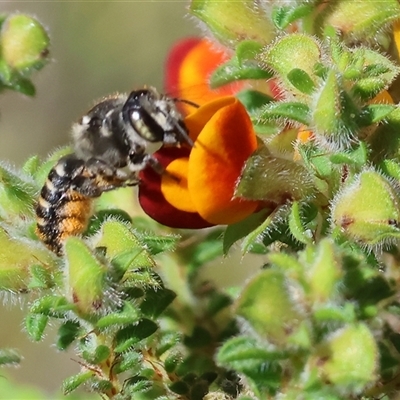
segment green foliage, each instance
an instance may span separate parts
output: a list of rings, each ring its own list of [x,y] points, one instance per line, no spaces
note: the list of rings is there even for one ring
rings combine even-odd
[[[221,2],[197,0],[190,3],[190,12],[204,23],[220,42],[232,50],[230,60],[216,69],[210,82],[213,87],[250,79],[253,86],[237,94],[246,107],[260,136],[258,149],[248,158],[235,184],[235,197],[259,202],[256,212],[239,222],[202,233],[174,232],[121,210],[131,192],[124,191],[120,205],[100,198],[85,235],[65,239],[62,258],[54,255],[36,238],[34,207],[49,170],[68,149],[62,149],[43,162],[34,156],[20,170],[0,165],[0,289],[17,297],[29,293],[25,330],[33,341],[41,341],[50,325],[58,325],[56,345],[62,352],[75,346],[81,370],[63,382],[64,395],[84,386],[106,398],[124,399],[349,399],[370,400],[395,398],[400,374],[399,297],[400,156],[398,90],[397,76],[400,71],[398,27],[392,23],[400,17],[398,1],[336,1],[334,7],[319,1],[261,2],[258,8],[253,1]],[[46,33],[35,21],[26,29],[26,16],[16,15],[2,18],[0,76],[1,86],[32,94],[26,81],[28,74],[44,65],[48,44]],[[221,255],[229,256],[238,241],[242,255],[252,254],[259,269],[236,287],[224,291],[201,277],[203,267]],[[21,361],[16,351],[4,349],[0,353],[0,364],[10,366]],[[13,35],[28,39],[21,49],[10,45]]]

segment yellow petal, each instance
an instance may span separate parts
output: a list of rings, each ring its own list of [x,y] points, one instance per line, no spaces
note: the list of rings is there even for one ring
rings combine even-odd
[[[188,172],[188,158],[179,158],[172,161],[166,168],[166,172],[162,175],[161,184],[161,191],[168,203],[180,210],[187,212],[196,212],[196,208],[192,201],[188,188],[187,174]]]

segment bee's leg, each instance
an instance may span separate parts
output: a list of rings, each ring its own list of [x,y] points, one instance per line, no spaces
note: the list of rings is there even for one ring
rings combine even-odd
[[[162,165],[153,155],[149,154],[145,154],[142,148],[135,148],[129,156],[129,169],[135,173],[139,172],[149,166],[156,172],[161,175],[165,172],[165,168]]]
[[[107,164],[103,161],[95,158],[91,158],[85,163],[85,167],[82,174],[80,176],[76,176],[73,182],[74,189],[78,192],[89,197],[98,197],[104,192],[110,191],[121,187],[137,185],[139,181],[136,173],[128,174]]]

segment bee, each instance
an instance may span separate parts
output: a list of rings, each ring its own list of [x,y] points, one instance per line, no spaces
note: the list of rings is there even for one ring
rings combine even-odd
[[[177,102],[183,102],[197,107],[197,105],[187,100],[173,98],[159,93],[152,87],[133,91],[129,94],[118,94],[103,98],[72,126],[72,135],[74,146],[73,153],[62,157],[51,170],[41,191],[36,207],[37,222],[36,231],[38,236],[47,247],[58,255],[62,254],[63,242],[67,237],[80,234],[85,230],[92,212],[93,200],[104,192],[127,186],[133,186],[139,184],[138,173],[150,164],[159,173],[163,173],[163,168],[151,154],[162,145],[180,146],[185,143],[191,146],[193,145],[182,117],[177,108]]]

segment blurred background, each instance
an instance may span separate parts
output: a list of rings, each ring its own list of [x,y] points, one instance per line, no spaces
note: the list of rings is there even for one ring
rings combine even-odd
[[[69,132],[72,122],[78,118],[100,97],[118,91],[124,92],[147,85],[152,85],[162,90],[164,60],[169,48],[176,40],[199,32],[187,16],[187,1],[132,1],[126,2],[103,1],[67,2],[24,2],[12,1],[0,3],[0,13],[17,12],[28,13],[34,16],[46,26],[51,38],[51,63],[32,77],[38,94],[32,99],[10,91],[0,95],[0,159],[19,166],[31,155],[38,154],[43,157],[56,148],[69,143]],[[23,304],[11,304],[8,299],[4,299],[4,307],[0,307],[0,347],[16,348],[26,357],[19,368],[0,371],[0,379],[14,380],[20,384],[31,384],[47,390],[50,399],[66,377],[79,372],[80,366],[72,354],[62,354],[51,348],[52,338],[48,337],[43,343],[30,343],[23,329]],[[0,399],[5,399],[4,394],[0,392]]]
[[[109,1],[61,2],[24,2],[12,1],[0,3],[0,13],[16,12],[29,13],[37,18],[48,30],[51,40],[51,62],[42,70],[36,73],[32,78],[37,90],[36,98],[27,98],[13,92],[6,92],[0,96],[0,158],[20,165],[29,155],[38,154],[44,156],[58,146],[67,144],[69,140],[69,131],[71,124],[85,112],[100,97],[118,91],[126,92],[136,88],[140,88],[147,84],[162,90],[164,60],[169,48],[175,41],[188,35],[199,33],[194,24],[186,14],[187,1],[132,1],[126,2]]]

